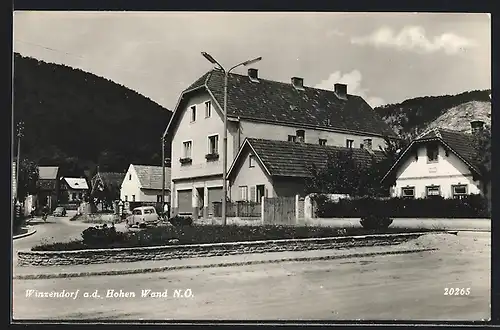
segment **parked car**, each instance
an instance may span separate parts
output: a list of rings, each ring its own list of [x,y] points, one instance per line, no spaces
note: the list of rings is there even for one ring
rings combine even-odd
[[[66,216],[66,209],[64,207],[58,206],[60,207],[56,207],[56,208],[53,212],[53,216]]]
[[[145,226],[154,224],[155,225],[160,221],[160,217],[156,211],[155,207],[151,206],[144,206],[138,207],[133,209],[131,215],[127,217],[126,221],[127,225],[132,226]]]

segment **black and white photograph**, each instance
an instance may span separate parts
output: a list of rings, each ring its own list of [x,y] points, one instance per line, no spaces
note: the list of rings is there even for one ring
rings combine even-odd
[[[12,206],[12,322],[219,321],[271,322],[352,321],[470,322],[491,321],[491,17],[489,13],[413,12],[73,11],[14,10],[12,36],[12,153],[11,158]]]

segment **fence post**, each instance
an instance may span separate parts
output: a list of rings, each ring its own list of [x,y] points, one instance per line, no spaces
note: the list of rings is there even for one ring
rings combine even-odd
[[[299,213],[299,194],[295,195],[295,225],[298,225],[299,223],[300,214]]]
[[[265,215],[265,198],[263,195],[261,198],[261,221],[263,226],[265,223],[264,217]]]

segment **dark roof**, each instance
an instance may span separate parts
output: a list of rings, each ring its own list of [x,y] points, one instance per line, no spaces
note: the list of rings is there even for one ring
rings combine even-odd
[[[235,165],[244,154],[242,150],[246,147],[253,149],[257,156],[261,161],[271,176],[278,177],[299,177],[301,178],[310,177],[310,165],[314,164],[319,167],[326,166],[328,155],[332,155],[339,151],[344,152],[351,152],[355,161],[360,165],[365,166],[371,163],[372,157],[376,159],[380,159],[384,156],[380,150],[370,152],[365,149],[339,147],[333,146],[323,146],[316,144],[301,143],[275,140],[271,140],[248,138],[245,141],[237,158],[231,167],[230,174]]]
[[[476,160],[477,153],[474,147],[474,143],[472,134],[470,134],[452,130],[440,128],[434,128],[425,132],[412,141],[412,142],[403,152],[385,176],[383,180],[396,169],[398,164],[402,161],[411,149],[418,145],[432,141],[439,141],[447,148],[456,155],[477,174],[480,175],[479,165]]]
[[[289,83],[278,82],[259,78],[259,82],[252,82],[248,76],[231,73],[228,80],[228,116],[271,122],[310,126],[317,128],[334,129],[386,136],[397,137],[393,131],[370,106],[362,97],[348,94],[347,100],[339,98],[333,90],[325,90],[304,86],[304,90],[298,90]],[[212,70],[205,74],[188,87],[184,92],[203,87],[210,91],[219,105],[223,104],[223,93],[224,73],[219,70]],[[176,120],[174,114],[172,121]]]
[[[135,169],[139,179],[140,183],[140,188],[147,189],[162,190],[162,185],[163,167],[159,166],[137,165],[133,165]],[[165,189],[170,189],[171,173],[171,169],[167,167],[165,169]]]
[[[104,185],[108,187],[120,187],[125,177],[125,173],[111,172],[101,172],[95,175],[99,177]]]

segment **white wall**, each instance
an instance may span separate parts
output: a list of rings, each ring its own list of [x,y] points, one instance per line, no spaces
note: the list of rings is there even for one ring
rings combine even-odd
[[[128,197],[127,201],[131,202],[133,201],[132,196],[135,195],[135,200],[138,201],[141,196],[140,184],[139,179],[133,165],[130,165],[122,183],[120,191],[120,199],[125,202],[125,196]]]
[[[171,174],[172,180],[176,180],[184,178],[196,177],[222,174],[223,125],[223,118],[215,103],[207,92],[205,93],[191,98],[182,109],[176,111],[182,111],[177,127],[173,131],[172,147]],[[208,135],[219,134],[219,140],[218,148],[219,152],[219,159],[215,161],[207,161],[205,156],[209,151]],[[192,140],[192,164],[186,165],[181,165],[179,160],[183,155],[183,141]],[[205,101],[211,101],[212,109],[211,117],[205,118]],[[195,105],[197,109],[196,122],[191,122],[191,107]],[[233,152],[232,148],[228,148],[228,168],[233,158]],[[228,133],[228,146],[233,145],[232,136]]]
[[[273,197],[275,194],[272,182],[257,158],[255,158],[254,167],[249,167],[249,158],[250,154],[251,153],[247,152],[242,155],[243,160],[238,167],[234,169],[234,179],[231,183],[230,192],[230,196],[231,200],[236,201],[240,200],[239,186],[247,186],[247,192],[248,200],[250,200],[251,195],[250,190],[252,186],[254,187],[257,185],[265,185],[265,187],[268,191],[268,197]]]
[[[379,146],[385,148],[386,144],[384,139],[381,137],[369,135],[361,135],[350,133],[342,133],[316,129],[305,129],[305,143],[318,144],[320,139],[327,139],[327,145],[343,147],[346,147],[346,140],[348,139],[353,140],[353,148],[359,148],[365,138],[372,138],[372,146],[373,150],[379,150]],[[246,137],[288,141],[288,135],[296,135],[296,131],[303,128],[263,123],[252,122],[241,120],[241,126],[240,145]]]
[[[396,173],[396,184],[393,189],[392,196],[401,196],[402,192],[400,188],[408,186],[415,186],[415,198],[423,198],[426,194],[426,186],[435,185],[439,185],[441,189],[441,195],[446,198],[452,197],[452,185],[463,184],[467,185],[469,194],[480,194],[480,182],[473,180],[471,171],[464,162],[462,162],[454,153],[449,152],[447,157],[443,146],[439,146],[438,162],[428,163],[426,148],[423,144],[417,151],[418,158],[416,160],[414,152],[406,155],[406,160],[402,163]]]

